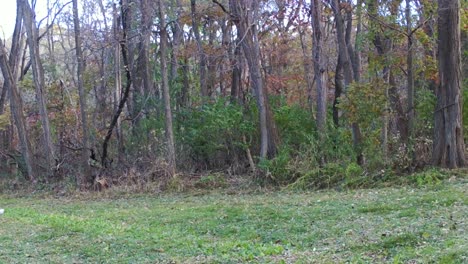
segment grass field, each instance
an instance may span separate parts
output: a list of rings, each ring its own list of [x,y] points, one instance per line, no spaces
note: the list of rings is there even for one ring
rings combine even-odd
[[[465,180],[424,188],[395,188],[360,190],[345,192],[332,191],[303,193],[277,192],[266,193],[236,194],[221,191],[200,195],[194,194],[139,195],[122,198],[97,197],[91,198],[41,198],[37,197],[19,198],[0,196],[0,207],[6,210],[0,217],[0,263],[345,263],[468,263],[468,184]]]

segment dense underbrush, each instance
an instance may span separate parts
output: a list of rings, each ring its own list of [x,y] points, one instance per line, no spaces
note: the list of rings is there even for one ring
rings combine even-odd
[[[170,178],[165,160],[164,119],[158,105],[149,108],[149,114],[142,118],[131,128],[128,123],[123,122],[120,133],[109,147],[111,162],[105,169],[98,164],[92,170],[98,186],[92,186],[92,190],[118,186],[141,192],[154,191],[225,188],[236,185],[231,182],[249,182],[248,186],[301,189],[324,189],[328,188],[347,189],[364,188],[394,184],[432,185],[452,176],[449,172],[429,167],[432,145],[432,112],[435,102],[432,92],[423,90],[417,93],[417,111],[414,136],[408,141],[403,140],[392,122],[386,122],[382,117],[383,108],[370,103],[359,104],[369,87],[350,87],[347,99],[340,103],[342,113],[339,127],[332,122],[331,109],[325,131],[318,132],[315,121],[314,112],[299,105],[287,104],[282,97],[271,98],[273,113],[280,140],[277,155],[271,159],[259,159],[258,155],[260,147],[257,109],[254,100],[248,100],[242,105],[221,99],[194,108],[181,108],[174,117],[178,174]],[[18,170],[2,177],[2,190],[17,190],[27,188],[54,190],[66,192],[78,189],[77,180],[80,173],[78,152],[64,148],[62,163],[54,178],[42,178],[33,188],[23,176],[20,155],[16,155]],[[362,142],[358,149],[354,146],[350,127],[351,122],[358,122],[361,128]],[[97,143],[92,153],[97,161],[100,155]],[[357,164],[357,153],[363,153],[364,164]],[[386,120],[395,120],[395,114],[390,112]]]

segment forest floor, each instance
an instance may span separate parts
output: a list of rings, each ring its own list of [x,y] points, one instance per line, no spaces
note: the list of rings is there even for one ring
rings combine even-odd
[[[116,197],[95,195],[91,197],[26,197],[0,196],[0,207],[6,210],[0,217],[0,263],[345,263],[468,263],[468,181],[464,179],[449,181],[431,187],[415,188],[406,187],[356,190],[350,191],[290,192],[286,191],[272,192],[233,193],[220,190],[207,193],[163,194],[153,195],[145,194]]]

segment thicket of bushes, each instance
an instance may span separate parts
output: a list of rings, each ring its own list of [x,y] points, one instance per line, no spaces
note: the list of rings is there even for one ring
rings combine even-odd
[[[371,186],[379,182],[390,182],[399,178],[406,177],[415,170],[421,170],[430,160],[432,144],[433,114],[436,99],[431,90],[419,89],[416,95],[416,120],[414,137],[410,147],[400,139],[392,122],[389,123],[388,141],[385,149],[382,140],[383,116],[387,102],[385,96],[374,90],[372,84],[351,87],[345,100],[340,103],[342,114],[339,127],[333,124],[330,110],[326,132],[318,133],[313,112],[299,105],[289,105],[280,97],[272,97],[273,112],[281,141],[277,156],[270,160],[258,160],[259,149],[258,112],[253,98],[248,98],[243,106],[221,98],[198,107],[177,109],[174,118],[179,179],[194,177],[201,182],[194,186],[225,186],[225,179],[219,184],[222,175],[252,175],[252,179],[268,184],[303,189],[332,188],[355,188]],[[118,144],[112,144],[111,154],[114,158],[110,172],[106,176],[111,177],[116,184],[118,181],[142,184],[158,181],[165,175],[164,149],[164,119],[161,113],[162,105],[154,104],[146,116],[142,118],[131,129],[130,122],[123,122],[121,135],[124,151],[118,151]],[[356,152],[353,146],[350,125],[352,121],[360,124],[364,140],[361,149],[366,160],[363,166],[356,164]],[[62,168],[62,181],[72,185],[78,172],[73,170],[73,155],[79,160],[76,153],[71,155],[66,167]],[[412,182],[417,184],[438,182],[439,177],[430,171]],[[254,174],[247,155],[248,150],[252,154],[256,169]],[[57,131],[62,130],[65,124],[52,122]],[[395,113],[389,112],[389,120],[393,119]],[[468,99],[468,91],[464,88],[464,97]],[[464,104],[464,111],[468,114],[468,104]],[[100,156],[96,147],[96,157]],[[22,173],[20,168],[16,178]],[[97,135],[99,131],[92,131]]]
[[[432,144],[432,122],[435,97],[431,91],[420,89],[417,94],[415,135],[410,147],[400,139],[392,122],[395,113],[389,112],[388,140],[385,153],[382,139],[383,117],[387,103],[384,95],[375,91],[371,83],[367,85],[352,86],[348,93],[347,99],[342,101],[340,105],[342,112],[340,127],[333,125],[330,111],[328,124],[325,133],[318,133],[313,112],[298,105],[289,105],[280,97],[271,98],[275,120],[281,140],[277,156],[270,160],[259,160],[256,155],[259,151],[259,136],[256,105],[253,98],[248,99],[245,105],[239,105],[223,99],[207,103],[200,107],[181,109],[175,113],[175,127],[178,167],[182,175],[219,173],[234,175],[253,173],[247,158],[247,149],[251,152],[256,164],[256,179],[275,185],[288,185],[298,188],[328,188],[332,187],[353,188],[370,186],[376,182],[389,181],[397,177],[402,177],[427,165],[430,160]],[[139,157],[144,152],[154,159],[163,154],[164,123],[162,116],[154,115],[147,117],[140,122],[137,133],[126,141],[128,158]],[[353,147],[350,122],[358,122],[361,126],[363,137],[362,151],[366,159],[365,166],[356,165],[356,152]],[[148,137],[140,137],[142,131]]]

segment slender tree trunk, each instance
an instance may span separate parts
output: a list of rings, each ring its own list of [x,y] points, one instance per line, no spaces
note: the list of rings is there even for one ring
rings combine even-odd
[[[309,56],[309,51],[305,42],[305,30],[300,28],[298,31],[299,31],[299,35],[300,39],[303,58],[304,77],[306,81],[307,87],[307,104],[312,114],[313,112],[313,83],[314,83],[312,75],[312,69],[311,65],[312,59],[310,55]]]
[[[251,84],[255,92],[260,118],[260,127],[261,137],[260,156],[262,159],[269,158],[273,158],[277,152],[277,145],[279,140],[276,127],[267,98],[267,93],[262,78],[260,66],[260,50],[256,25],[253,23],[255,15],[258,11],[258,2],[251,0],[230,0],[230,7],[237,29],[243,37],[241,44],[249,67],[249,69]]]
[[[411,0],[406,0],[406,6],[405,10],[407,29],[407,73],[407,112],[408,126],[407,124],[408,130],[408,144],[412,141],[413,137],[414,119],[414,87],[413,64],[413,43],[411,13]],[[410,149],[411,152],[411,146]]]
[[[234,44],[234,53],[232,57],[232,61],[231,63],[232,67],[231,80],[231,102],[236,102],[240,103],[242,101],[241,98],[240,94],[242,83],[242,45],[241,47],[242,37],[237,29],[236,33],[237,32],[236,40]]]
[[[361,58],[361,43],[360,45],[361,40],[360,40],[362,32],[362,0],[358,0],[357,3],[356,13],[357,17],[357,21],[356,32],[354,48],[353,58],[353,66],[354,78],[356,82],[360,82],[361,76],[361,63],[362,65]],[[348,27],[352,28],[352,13],[350,10],[349,14],[350,14],[348,18],[349,18]],[[350,39],[348,42],[351,43]]]
[[[146,102],[147,97],[154,91],[150,70],[149,61],[150,56],[149,52],[150,46],[152,22],[153,21],[152,14],[152,1],[146,0],[140,0],[140,11],[141,15],[139,43],[137,45],[137,52],[138,56],[134,73],[135,78],[133,86],[138,93],[134,97],[134,108],[133,125],[137,126],[139,122],[147,111]],[[133,132],[137,132],[137,130],[133,130]]]
[[[182,93],[181,97],[182,96],[181,100],[184,106],[189,106],[189,100],[190,96],[189,95],[190,91],[190,87],[189,68],[189,62],[187,57],[185,57],[184,60],[182,67],[183,80]]]
[[[34,12],[31,8],[27,0],[19,0],[22,1],[23,15],[23,19],[26,30],[32,66],[34,83],[36,88],[36,96],[42,124],[44,141],[44,146],[43,153],[47,162],[46,167],[49,176],[51,176],[54,164],[55,154],[50,127],[47,106],[47,95],[44,78],[44,72],[40,56],[39,46],[37,42],[38,36],[38,28],[36,27],[35,16]]]
[[[184,39],[183,32],[182,24],[180,19],[182,15],[182,9],[180,0],[176,0],[174,5],[171,7],[175,10],[176,16],[175,22],[172,26],[172,30],[173,38],[172,43],[171,62],[171,66],[170,83],[172,87],[177,83],[179,75],[178,71],[179,67],[179,57],[180,45],[183,44]],[[177,99],[177,107],[181,108],[186,106],[186,102],[183,88],[178,92]]]
[[[465,148],[463,135],[462,112],[462,98],[461,89],[462,85],[461,62],[460,19],[460,0],[439,0],[438,15],[438,52],[440,85],[436,88],[437,104],[434,116],[435,118],[433,155],[432,160],[434,165],[451,168],[463,167],[466,163],[465,154]]]
[[[335,91],[333,105],[332,110],[333,120],[335,127],[339,127],[339,114],[338,103],[344,89],[344,85],[343,80],[344,79],[343,72],[343,65],[342,58],[339,53],[338,55],[337,64],[336,63],[335,74]]]
[[[221,22],[221,29],[222,35],[221,42],[222,48],[224,52],[223,56],[219,60],[219,86],[220,94],[223,98],[227,98],[226,72],[228,71],[228,67],[226,67],[226,63],[228,66],[232,61],[232,56],[230,52],[231,51],[230,46],[230,40],[231,36],[232,26],[229,22],[229,20],[223,18]],[[225,61],[226,57],[230,60],[227,64]]]
[[[4,114],[5,108],[5,104],[7,100],[6,101],[7,97],[7,89],[6,87],[2,87],[2,89],[0,95],[0,115],[3,114]]]
[[[317,94],[317,126],[322,135],[326,128],[327,106],[327,97],[328,93],[326,75],[326,68],[325,61],[323,55],[322,48],[323,44],[322,35],[322,27],[321,23],[322,17],[322,7],[321,0],[312,0],[311,4],[312,16],[313,40],[313,47],[312,51],[313,55],[313,60],[315,79]]]
[[[340,0],[333,0],[332,8],[336,19],[336,25],[338,44],[339,56],[341,57],[343,66],[345,91],[348,86],[354,81],[354,76],[352,64],[350,57],[349,51],[349,47],[346,42],[345,34],[345,30],[340,8]],[[353,143],[357,156],[357,163],[361,166],[364,162],[364,158],[361,147],[362,137],[359,125],[356,123],[352,124]]]
[[[119,103],[122,99],[123,92],[122,87],[121,56],[121,42],[120,44],[121,34],[117,7],[114,3],[113,8],[113,26],[112,24],[114,39],[117,39],[113,43],[114,47],[113,51],[114,63],[114,75],[115,81],[113,93],[113,109],[116,113],[119,107]],[[122,135],[121,122],[120,115],[117,119],[115,126],[116,135],[118,147],[118,158],[119,162],[123,161],[125,149],[124,143],[124,139]],[[112,118],[108,121],[112,122]]]
[[[4,87],[5,93],[9,92],[10,98],[10,108],[18,133],[22,155],[25,163],[27,176],[32,182],[36,182],[36,175],[34,169],[35,167],[33,157],[32,149],[28,138],[25,121],[23,113],[23,108],[21,96],[17,84],[18,66],[20,54],[20,37],[22,25],[23,10],[20,0],[17,0],[17,13],[15,26],[12,41],[9,62],[7,59],[7,52],[5,49],[5,45],[0,37],[0,66],[4,80]]]
[[[79,96],[82,132],[83,134],[82,142],[83,146],[82,155],[82,161],[83,173],[80,183],[82,187],[86,188],[90,187],[93,183],[93,178],[90,172],[90,167],[88,162],[89,140],[89,133],[87,113],[87,104],[85,90],[84,92],[83,77],[84,67],[85,67],[82,49],[81,40],[81,33],[79,16],[78,11],[78,0],[73,0],[73,16],[75,35],[75,48],[77,63],[77,79]]]
[[[118,123],[120,115],[122,112],[125,105],[128,101],[131,85],[132,87],[132,77],[129,63],[127,46],[128,36],[127,36],[129,28],[128,27],[128,22],[127,15],[128,9],[121,3],[125,0],[120,0],[121,11],[122,35],[120,39],[120,48],[122,55],[123,65],[125,70],[126,76],[126,86],[123,92],[118,105],[116,111],[113,116],[108,130],[102,146],[102,150],[101,163],[103,167],[107,167],[108,163],[108,146],[114,129]]]
[[[95,95],[97,102],[96,108],[93,114],[93,121],[94,127],[99,130],[104,129],[106,122],[106,110],[109,102],[113,102],[111,98],[109,98],[108,87],[109,74],[107,68],[108,65],[112,65],[111,60],[113,52],[113,49],[102,49],[102,57],[99,64],[99,70],[101,78],[98,89],[96,89],[96,93]],[[106,10],[103,3],[103,0],[97,0],[104,23],[104,28],[105,32],[110,32],[104,35],[104,39],[105,43],[112,43],[112,39],[109,35],[113,33],[114,28],[109,28],[107,20]],[[92,138],[90,138],[91,142],[89,144],[93,146]],[[97,122],[96,118],[97,119],[101,122]]]
[[[135,128],[138,122],[139,116],[141,112],[141,104],[144,94],[142,85],[135,85],[135,80],[138,73],[138,67],[136,67],[138,63],[137,55],[139,51],[137,47],[138,41],[134,41],[137,36],[133,33],[137,31],[138,24],[136,19],[137,15],[136,13],[138,5],[137,0],[121,0],[121,7],[125,12],[125,18],[120,18],[126,20],[125,22],[127,29],[126,50],[127,55],[128,65],[132,79],[131,83],[130,90],[126,104],[128,112],[131,118],[132,123],[132,127]]]
[[[151,32],[153,22],[152,9],[153,11],[152,0],[141,0],[142,4],[141,3],[142,19],[142,28],[143,26],[142,35],[143,33],[142,40],[142,44],[141,53],[143,56],[140,61],[142,65],[141,66],[144,91],[145,98],[146,97],[153,93],[154,88],[153,87],[153,82],[151,76],[150,61],[149,54],[150,50]]]
[[[199,24],[196,11],[196,0],[191,0],[191,6],[192,26],[195,37],[199,59],[199,67],[200,83],[201,95],[204,99],[209,96],[208,91],[207,78],[207,74],[206,70],[207,62],[206,54],[205,54],[199,30]]]
[[[213,97],[215,93],[216,86],[217,68],[217,62],[216,58],[212,55],[208,55],[210,56],[207,56],[207,92],[209,97]],[[208,38],[208,45],[213,48],[216,33],[214,29],[213,28],[213,22],[211,19],[208,23],[207,28],[205,28],[209,31],[207,32]]]
[[[27,175],[32,182],[36,182],[36,175],[33,169],[35,167],[33,161],[33,157],[30,144],[28,140],[27,132],[23,112],[22,102],[16,82],[10,67],[8,64],[6,57],[6,52],[4,48],[4,43],[0,38],[0,65],[4,78],[5,84],[5,88],[9,88],[10,94],[10,103],[11,111],[13,115],[16,125],[18,132],[19,139],[21,143],[21,148],[26,167]]]
[[[162,83],[162,87],[164,103],[165,115],[165,127],[167,146],[169,167],[171,176],[175,176],[176,170],[175,148],[172,115],[171,102],[169,90],[168,76],[167,59],[167,33],[165,19],[165,13],[164,0],[159,0],[159,9],[160,31],[160,52],[161,56],[160,59],[161,63]]]

